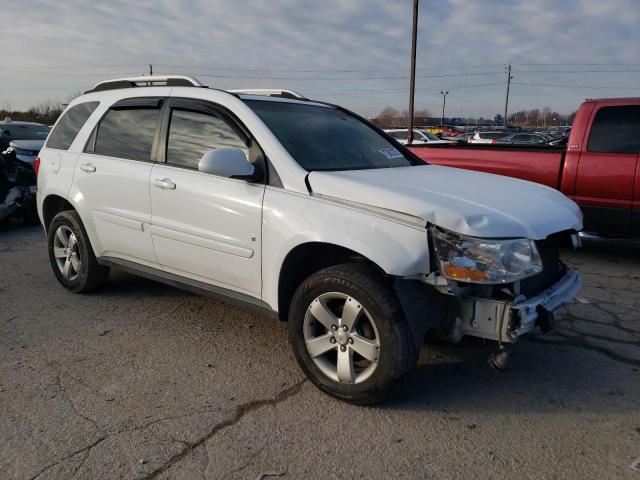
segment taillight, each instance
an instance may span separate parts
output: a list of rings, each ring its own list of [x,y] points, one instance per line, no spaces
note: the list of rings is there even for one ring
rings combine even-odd
[[[491,144],[494,145],[497,143],[496,139],[492,139]]]
[[[37,177],[38,173],[40,165],[40,160],[39,156],[37,156],[33,164],[33,168]]]

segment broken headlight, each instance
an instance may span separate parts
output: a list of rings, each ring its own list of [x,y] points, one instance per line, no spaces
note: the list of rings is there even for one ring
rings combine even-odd
[[[527,239],[510,239],[504,240],[476,238],[455,233],[436,228],[431,228],[432,236],[436,254],[440,267],[442,275],[449,279],[464,282],[484,284],[499,284],[510,283],[537,274],[543,270],[542,261],[534,241]]]

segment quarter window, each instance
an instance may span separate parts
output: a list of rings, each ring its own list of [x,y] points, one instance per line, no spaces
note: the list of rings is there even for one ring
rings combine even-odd
[[[138,108],[131,109],[113,109],[108,112],[98,127],[93,152],[100,155],[137,160],[150,160],[154,137],[160,109]]]
[[[178,166],[196,169],[203,154],[210,150],[223,147],[233,147],[243,149],[247,155],[248,151],[245,142],[227,122],[220,117],[199,112],[173,109],[171,117],[167,146],[167,163]]]
[[[79,131],[99,104],[99,102],[86,102],[75,105],[65,112],[54,128],[49,137],[46,144],[47,148],[67,150],[71,145]]]
[[[602,107],[596,114],[592,127],[588,143],[588,150],[593,152],[612,153],[638,153],[640,150],[640,106],[613,106],[611,107]]]

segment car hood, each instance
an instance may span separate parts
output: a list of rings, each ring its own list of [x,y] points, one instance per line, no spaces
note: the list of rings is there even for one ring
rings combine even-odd
[[[480,237],[523,237],[540,240],[553,233],[569,229],[580,230],[582,226],[582,213],[575,203],[556,190],[535,183],[492,174],[432,165],[407,167],[329,172],[314,171],[309,174],[309,183],[313,193],[335,198],[347,202],[374,207],[410,215],[449,230],[463,234]]]

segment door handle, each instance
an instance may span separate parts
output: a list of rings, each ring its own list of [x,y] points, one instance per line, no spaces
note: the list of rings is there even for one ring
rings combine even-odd
[[[92,173],[96,171],[96,167],[93,164],[89,163],[83,163],[81,164],[80,165],[80,169],[88,173]]]
[[[172,182],[169,178],[165,178],[163,179],[154,179],[154,185],[159,188],[164,189],[172,189],[170,190],[176,189],[176,184]]]

